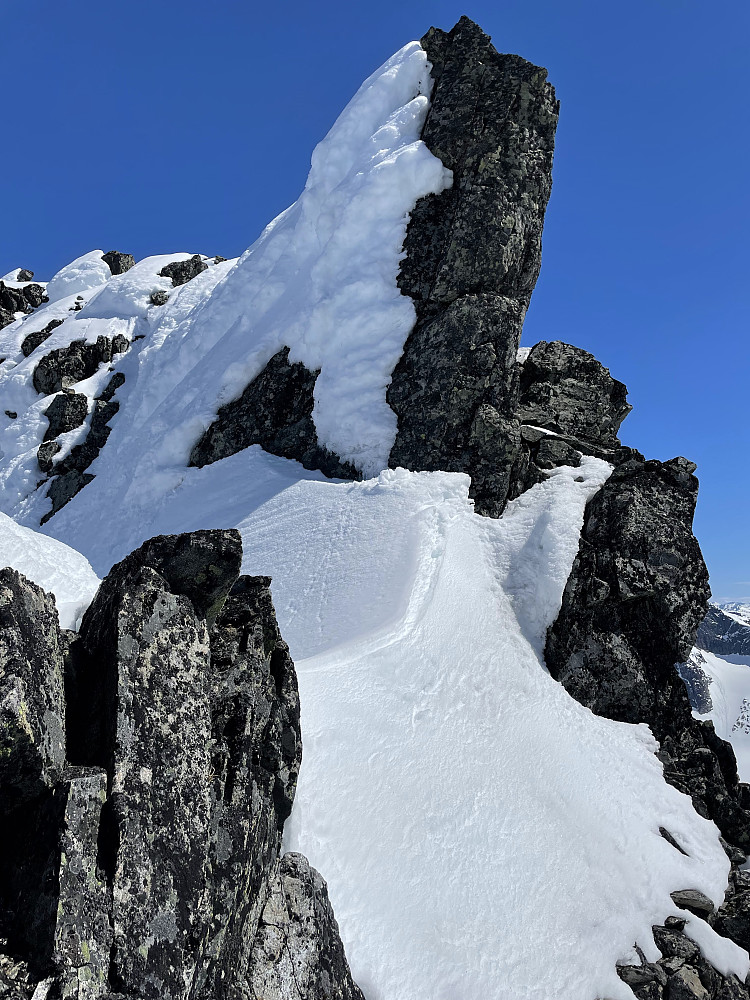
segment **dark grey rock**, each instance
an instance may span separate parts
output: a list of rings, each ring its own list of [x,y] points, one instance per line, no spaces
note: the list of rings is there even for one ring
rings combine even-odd
[[[328,896],[326,883],[302,855],[289,853],[282,858],[265,906],[252,953],[250,981],[254,1000],[362,1000],[362,994],[352,979]]]
[[[732,892],[727,893],[727,899],[717,912],[714,922],[714,927],[717,932],[729,938],[746,950],[750,949],[750,891],[746,888],[739,887],[735,885]]]
[[[54,793],[65,766],[65,715],[63,665],[58,619],[54,599],[13,569],[0,569],[0,856],[0,937],[8,940],[8,953],[23,958],[39,974],[51,957],[57,902],[54,887],[54,865],[59,855],[57,832],[59,807]]]
[[[750,811],[742,796],[732,749],[717,737],[711,725],[694,720],[686,690],[674,665],[687,660],[709,596],[707,572],[691,527],[698,486],[692,463],[676,458],[669,463],[630,461],[620,465],[587,506],[579,550],[564,593],[560,615],[548,632],[545,656],[550,671],[576,699],[603,716],[633,723],[646,721],[659,741],[666,779],[692,797],[698,811],[714,820],[728,841],[744,849],[750,848]]]
[[[34,276],[34,272],[27,269],[19,269],[16,279],[19,282],[31,282]]]
[[[519,424],[515,414],[518,392],[516,352],[525,307],[507,297],[484,293],[463,295],[453,300],[428,322],[418,323],[410,336],[387,393],[388,402],[399,418],[398,434],[388,464],[414,469],[470,472],[478,512],[497,516],[502,512],[509,489],[510,477],[520,442]]]
[[[40,524],[44,524],[95,478],[92,474],[72,470],[55,476],[51,481],[46,495],[52,502],[52,508],[40,520]],[[55,468],[52,463],[52,458],[60,448],[58,442],[50,442],[50,452],[42,452],[42,446],[38,451],[37,458],[41,469],[48,472]]]
[[[297,460],[306,468],[320,470],[332,477],[355,479],[362,478],[356,469],[319,445],[312,415],[314,401],[313,392],[318,372],[312,372],[300,363],[289,364],[289,348],[282,348],[267,364],[260,373],[245,389],[239,398],[220,408],[216,419],[192,449],[189,465],[201,467],[238,452],[254,444],[259,444],[268,452]]]
[[[185,261],[174,262],[164,266],[159,273],[160,276],[171,278],[174,287],[184,284],[202,272],[208,269],[208,265],[203,261],[200,255],[197,254]]]
[[[640,987],[655,982],[663,986],[667,981],[667,975],[660,965],[653,963],[647,963],[639,966],[619,966],[617,970],[620,977],[625,983],[633,988]]]
[[[53,464],[54,457],[61,448],[56,441],[43,442],[37,453],[37,459],[41,469],[47,474],[54,470],[58,477],[50,484],[47,495],[52,501],[52,508],[40,521],[45,523],[95,477],[85,472],[103,448],[111,432],[109,422],[119,410],[119,403],[114,397],[116,390],[124,384],[125,376],[120,372],[115,372],[100,395],[94,401],[90,426],[84,442],[73,447],[65,459]]]
[[[47,339],[54,329],[62,325],[63,319],[53,319],[40,331],[31,333],[25,337],[21,344],[21,351],[26,358],[42,343]]]
[[[33,376],[33,385],[37,392],[44,395],[50,395],[93,375],[102,363],[109,363],[115,355],[122,353],[128,349],[129,341],[123,336],[119,334],[111,338],[100,335],[94,344],[83,341],[74,341],[66,347],[56,349],[43,357],[36,366]]]
[[[126,272],[136,264],[135,259],[131,254],[123,253],[113,250],[102,255],[102,260],[108,265],[113,276],[121,274]]]
[[[53,468],[53,459],[61,450],[61,446],[58,441],[54,440],[42,441],[37,451],[37,461],[42,472],[49,474]]]
[[[698,890],[692,889],[682,890],[671,893],[671,897],[674,903],[679,907],[688,910],[696,915],[704,918],[713,912],[715,908],[713,902],[704,894]]]
[[[666,1000],[710,1000],[710,994],[703,985],[697,971],[687,966],[683,966],[670,977],[667,986],[665,993]]]
[[[696,944],[679,930],[663,926],[653,926],[653,932],[655,943],[665,958],[678,958],[690,962],[696,959],[699,954],[699,950]]]
[[[11,419],[17,419],[18,415],[16,411],[6,410],[5,411],[5,415],[9,417]]]
[[[469,472],[478,512],[497,516],[504,507],[519,441],[517,412],[518,382],[511,375],[524,317],[540,267],[542,222],[551,186],[551,168],[558,107],[545,71],[516,56],[498,54],[487,36],[465,16],[449,33],[432,28],[421,41],[433,66],[434,89],[422,139],[454,174],[453,188],[420,200],[411,214],[398,286],[415,301],[417,321],[393,374],[387,397],[398,418],[398,434],[388,462],[391,466]],[[467,332],[464,344],[458,335],[462,325]],[[453,370],[447,358],[456,347]]]
[[[532,348],[521,369],[518,416],[521,422],[540,427],[599,446],[603,450],[617,449],[620,445],[617,435],[620,425],[632,408],[627,402],[627,391],[624,384],[611,378],[609,371],[592,354],[559,341],[549,343],[542,341]]]
[[[169,299],[169,294],[165,291],[161,290],[157,290],[150,294],[150,302],[152,305],[159,306],[166,304]]]
[[[41,285],[32,283],[25,286],[22,291],[28,305],[29,309],[25,311],[30,311],[36,308],[47,300],[46,293]]]
[[[42,440],[47,441],[80,426],[85,420],[88,413],[88,398],[83,394],[78,394],[71,390],[62,390],[53,400],[44,413],[50,423]]]

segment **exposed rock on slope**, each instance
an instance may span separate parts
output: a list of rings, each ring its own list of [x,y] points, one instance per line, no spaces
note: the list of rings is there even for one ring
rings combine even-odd
[[[399,281],[400,289],[414,299],[418,318],[393,375],[387,398],[398,417],[398,433],[389,461],[390,466],[469,472],[479,511],[496,515],[502,511],[519,442],[515,361],[525,314],[540,269],[542,223],[551,188],[552,157],[559,105],[543,70],[516,56],[498,54],[487,36],[466,17],[448,33],[433,28],[421,39],[433,68],[434,87],[431,107],[421,138],[453,173],[453,187],[418,203],[411,215]]]
[[[516,56],[498,54],[485,34],[466,17],[449,33],[433,29],[421,40],[433,68],[434,89],[422,139],[453,173],[453,187],[417,203],[408,228],[399,285],[416,303],[417,321],[393,375],[387,398],[398,419],[398,433],[388,462],[391,467],[470,472],[479,510],[496,515],[503,510],[519,445],[517,351],[524,315],[540,268],[542,223],[551,185],[552,156],[558,107],[545,71]],[[319,446],[312,417],[315,373],[298,364],[289,366],[284,350],[275,356],[238,399],[222,408],[216,420],[192,451],[191,464],[206,465],[254,443],[330,475],[360,479],[358,471]]]
[[[0,991],[28,998],[39,981],[44,996],[190,998],[249,997],[261,982],[264,997],[360,997],[351,979],[322,879],[298,855],[279,862],[283,824],[291,809],[301,754],[298,693],[294,667],[276,624],[266,578],[240,577],[240,535],[230,530],[154,538],[113,568],[87,612],[79,635],[60,632],[53,600],[15,571],[0,570],[0,712],[0,839],[3,849],[0,894]],[[283,900],[283,922],[270,926]],[[284,986],[291,974],[297,986],[293,994]]]

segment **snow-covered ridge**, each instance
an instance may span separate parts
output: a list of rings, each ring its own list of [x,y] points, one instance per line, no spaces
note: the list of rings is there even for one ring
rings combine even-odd
[[[370,1000],[563,1000],[633,997],[615,971],[617,961],[635,961],[634,944],[652,961],[659,957],[651,928],[670,915],[681,916],[669,894],[691,886],[720,904],[727,883],[728,862],[715,828],[667,782],[645,725],[631,726],[593,716],[548,675],[542,658],[546,629],[555,618],[577,552],[586,504],[608,478],[612,468],[595,458],[549,470],[495,521],[476,517],[463,474],[385,470],[396,419],[385,403],[385,386],[414,319],[414,305],[397,290],[397,270],[410,207],[424,194],[442,189],[451,181],[446,171],[418,138],[430,102],[427,57],[417,42],[402,49],[366,82],[315,153],[308,183],[298,202],[275,220],[239,261],[217,262],[180,287],[158,274],[177,254],[149,258],[116,276],[105,274],[100,250],[83,256],[50,280],[50,303],[0,332],[0,390],[15,416],[0,420],[0,503],[19,523],[36,524],[47,509],[35,453],[45,429],[48,400],[33,392],[33,372],[41,356],[78,340],[122,336],[130,347],[76,386],[92,406],[115,367],[125,377],[111,436],[90,470],[96,476],[44,529],[55,540],[47,563],[33,558],[51,539],[0,519],[7,559],[57,593],[59,603],[80,606],[101,574],[150,535],[235,526],[242,533],[244,573],[269,575],[282,632],[298,665],[305,756],[286,844],[302,851],[324,872],[355,977]],[[283,344],[292,348],[291,359],[322,370],[316,384],[315,422],[320,440],[371,477],[355,484],[328,480],[254,447],[201,469],[187,467],[190,449],[222,403],[234,397]],[[745,978],[748,956],[705,924],[692,919],[686,930],[721,971]],[[27,359],[20,345],[28,334],[58,318],[63,321]],[[86,428],[71,431],[58,463]],[[682,847],[680,852],[659,834],[661,827]]]

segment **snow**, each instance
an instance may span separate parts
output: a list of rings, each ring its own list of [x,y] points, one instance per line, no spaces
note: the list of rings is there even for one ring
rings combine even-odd
[[[580,469],[562,468],[512,503],[497,522],[474,515],[465,475],[389,470],[366,482],[335,483],[255,447],[203,469],[185,469],[183,481],[147,507],[116,506],[117,534],[106,531],[113,511],[85,499],[100,477],[50,522],[60,536],[79,545],[99,571],[154,533],[235,526],[243,533],[243,572],[270,575],[279,622],[297,665],[302,702],[303,766],[285,847],[305,853],[326,879],[354,975],[370,1000],[472,1000],[490,995],[519,1000],[542,996],[580,1000],[632,998],[614,968],[638,944],[650,960],[659,957],[649,928],[677,911],[668,894],[678,888],[698,888],[719,904],[729,868],[714,825],[695,814],[689,799],[665,782],[649,730],[595,717],[548,675],[540,656],[546,626],[555,618],[577,546],[585,503],[610,471],[597,459],[585,459]],[[707,926],[694,934],[705,950],[724,948]],[[748,968],[744,952],[721,954],[743,978]],[[687,852],[685,857],[658,834],[663,826]]]
[[[697,663],[709,680],[709,689],[712,706],[710,713],[696,717],[713,721],[717,734],[732,745],[736,757],[740,781],[750,782],[750,656],[724,654],[720,656],[698,648],[692,651],[691,662]]]
[[[466,475],[383,470],[397,428],[384,394],[416,313],[395,285],[405,228],[416,199],[449,186],[451,175],[417,138],[429,105],[429,68],[421,46],[412,42],[368,79],[315,152],[306,189],[239,260],[216,264],[178,289],[157,273],[175,254],[151,258],[112,278],[96,250],[53,277],[51,302],[0,331],[0,393],[19,418],[0,423],[0,501],[6,558],[47,582],[73,621],[111,565],[153,534],[236,526],[243,536],[243,572],[269,575],[281,629],[296,661],[301,693],[304,759],[285,846],[305,853],[326,878],[354,976],[370,1000],[532,1000],[625,1000],[633,995],[614,970],[638,946],[649,959],[658,957],[650,926],[677,912],[669,893],[692,887],[721,902],[730,868],[715,826],[695,813],[689,798],[666,783],[649,729],[599,718],[571,698],[548,674],[542,656],[546,629],[555,617],[578,545],[585,504],[611,472],[606,463],[586,457],[579,468],[556,469],[492,521],[474,514]],[[44,534],[28,532],[50,505],[35,483],[47,399],[36,396],[30,381],[40,354],[58,345],[123,332],[133,346],[112,364],[125,376],[108,444],[89,470],[96,478],[45,525]],[[365,472],[364,482],[335,482],[253,447],[202,469],[186,467],[190,449],[223,403],[235,397],[283,344],[311,369],[319,369],[313,414],[320,441]],[[748,956],[723,944],[706,924],[691,920],[691,932],[703,950],[745,978]],[[28,360],[20,354],[20,341],[55,317],[66,320]],[[105,366],[76,388],[92,400],[112,374]],[[165,306],[151,307],[148,297],[158,287],[171,295]],[[659,835],[663,826],[686,854]],[[80,312],[70,312],[78,294],[86,300]]]
[[[19,525],[6,515],[0,513],[0,568],[12,567],[55,597],[61,626],[68,629],[76,628],[84,611],[95,594],[100,582],[85,557],[61,542]]]
[[[46,292],[51,303],[68,296],[77,295],[96,287],[106,281],[112,276],[108,265],[102,259],[102,250],[94,250],[78,258],[67,265],[55,274],[46,286]]]

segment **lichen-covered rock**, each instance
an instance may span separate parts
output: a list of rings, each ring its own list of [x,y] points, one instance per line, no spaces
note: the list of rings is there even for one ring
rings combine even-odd
[[[123,253],[113,250],[102,255],[102,260],[108,265],[113,276],[125,273],[136,264],[135,259],[131,254]]]
[[[597,446],[604,451],[617,449],[621,446],[617,436],[620,425],[632,408],[627,401],[627,390],[624,384],[612,378],[608,370],[590,353],[559,341],[549,343],[542,341],[532,347],[521,369],[518,415],[522,423],[536,426]]]
[[[417,321],[392,376],[387,398],[398,417],[398,434],[388,464],[413,469],[442,469],[469,472],[478,511],[498,516],[504,507],[519,441],[517,380],[511,375],[527,306],[540,269],[542,224],[551,186],[551,168],[558,107],[545,71],[516,56],[498,54],[488,37],[465,16],[449,33],[432,28],[421,41],[433,68],[434,89],[422,139],[453,173],[452,188],[421,200],[412,211],[398,286],[415,301]],[[453,369],[448,359],[458,345]]]
[[[164,266],[159,273],[160,276],[171,278],[174,287],[184,284],[202,272],[208,269],[208,265],[203,261],[200,255],[196,254],[187,260],[183,261],[174,262]]]
[[[109,363],[116,354],[122,353],[128,349],[129,341],[119,333],[112,338],[100,335],[94,344],[83,341],[74,341],[66,347],[55,349],[41,359],[34,370],[33,385],[37,392],[44,395],[50,395],[93,375],[102,363]]]
[[[314,402],[313,391],[319,372],[312,372],[299,362],[292,364],[288,361],[289,349],[285,347],[274,356],[254,380],[250,382],[239,398],[221,407],[215,420],[194,447],[190,457],[190,465],[202,467],[257,443],[271,453],[295,459],[308,469],[319,469],[329,476],[357,479],[362,477],[353,466],[342,462],[334,454],[320,446],[312,416]]]
[[[56,819],[58,811],[55,790],[65,766],[65,711],[62,648],[54,599],[13,569],[0,569],[0,854],[0,937],[8,939],[8,954],[23,956],[36,972],[50,959],[57,902],[54,887],[55,864],[59,856]]]
[[[326,882],[301,854],[287,853],[282,858],[265,906],[252,953],[251,968],[252,997],[256,1000],[362,1000],[362,993],[352,979],[328,896]]]

